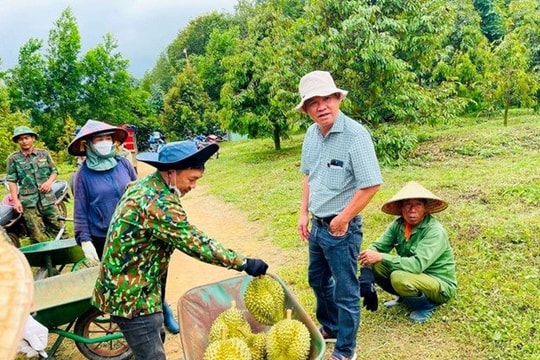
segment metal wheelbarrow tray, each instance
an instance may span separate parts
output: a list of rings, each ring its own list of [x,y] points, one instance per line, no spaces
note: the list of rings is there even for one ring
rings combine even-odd
[[[53,357],[65,337],[74,340],[78,349],[86,358],[94,360],[122,360],[131,358],[131,351],[116,324],[111,321],[109,316],[104,314],[92,305],[90,301],[100,267],[90,267],[40,280],[34,282],[34,302],[33,315],[36,320],[48,328],[50,333],[55,333],[59,336],[48,353],[49,357]],[[74,325],[74,331],[70,330]]]
[[[178,301],[178,313],[180,328],[180,336],[185,360],[199,360],[203,359],[204,352],[208,344],[208,333],[213,322],[218,315],[229,308],[233,299],[238,309],[245,310],[246,319],[250,324],[254,333],[267,332],[270,327],[256,322],[246,309],[243,297],[248,284],[254,278],[244,275],[193,288],[180,297]],[[292,310],[292,318],[300,321],[305,324],[311,334],[311,347],[308,360],[323,359],[326,348],[324,340],[317,327],[282,280],[275,275],[267,274],[278,281],[283,287],[285,295],[285,307]]]

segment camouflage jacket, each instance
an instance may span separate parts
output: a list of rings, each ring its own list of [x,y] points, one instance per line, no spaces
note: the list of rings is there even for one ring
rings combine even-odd
[[[100,271],[93,294],[92,303],[106,313],[125,318],[151,314],[162,311],[161,288],[162,277],[167,271],[171,255],[175,248],[203,262],[241,271],[244,257],[233,250],[227,249],[216,240],[211,239],[189,222],[180,201],[180,195],[171,192],[158,171],[128,185],[113,215],[106,239]]]
[[[53,205],[56,199],[54,193],[51,189],[48,193],[40,193],[38,187],[49,179],[52,174],[58,174],[58,170],[47,150],[34,149],[26,156],[20,151],[15,152],[8,156],[7,162],[6,179],[9,182],[18,183],[19,199],[24,207],[35,207],[39,201],[43,207]]]

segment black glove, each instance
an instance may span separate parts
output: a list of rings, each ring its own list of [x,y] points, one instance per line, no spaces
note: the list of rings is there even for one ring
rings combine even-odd
[[[378,308],[378,297],[376,292],[375,285],[374,275],[372,269],[367,267],[362,267],[359,279],[360,287],[360,295],[363,299],[363,305],[367,310],[372,311],[376,311]]]
[[[248,274],[255,277],[266,274],[266,270],[268,269],[268,265],[263,261],[264,260],[247,258],[243,270]]]

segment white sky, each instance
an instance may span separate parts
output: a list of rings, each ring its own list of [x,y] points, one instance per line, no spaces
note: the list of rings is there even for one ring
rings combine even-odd
[[[0,69],[5,70],[17,65],[19,48],[31,38],[41,39],[46,50],[49,33],[64,10],[69,6],[76,20],[81,38],[81,57],[90,49],[103,42],[103,36],[110,32],[118,42],[119,50],[123,57],[130,61],[129,71],[134,76],[140,78],[145,72],[153,67],[160,54],[176,37],[189,21],[213,11],[232,13],[238,0],[0,0]]]

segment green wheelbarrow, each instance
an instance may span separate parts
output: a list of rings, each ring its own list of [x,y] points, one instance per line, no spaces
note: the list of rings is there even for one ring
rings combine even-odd
[[[81,247],[77,245],[75,239],[71,238],[37,243],[19,248],[19,250],[25,255],[31,267],[39,267],[46,270],[46,275],[50,277],[56,275],[61,272],[64,267],[69,264],[74,264],[74,271],[78,265],[85,260],[83,251]],[[39,277],[34,279],[38,281]]]
[[[34,307],[32,315],[39,322],[48,328],[49,333],[57,334],[58,338],[48,352],[49,359],[53,359],[56,352],[65,338],[73,340],[79,351],[87,358],[91,360],[123,360],[132,358],[132,352],[116,324],[106,315],[91,305],[90,300],[98,273],[100,267],[91,267],[39,280],[34,282]]]
[[[229,308],[233,299],[238,309],[245,310],[246,318],[254,333],[265,332],[270,328],[259,323],[247,312],[243,298],[246,288],[252,278],[246,274],[214,283],[200,286],[187,291],[178,301],[178,312],[180,328],[180,336],[185,360],[201,360],[208,345],[208,335],[212,324],[219,314]],[[292,318],[300,321],[305,324],[311,334],[311,345],[309,357],[305,360],[319,360],[324,358],[326,346],[323,338],[315,324],[299,303],[295,296],[286,286],[284,282],[275,275],[268,274],[276,279],[284,287],[286,308],[292,309]]]

